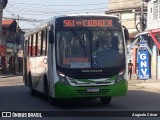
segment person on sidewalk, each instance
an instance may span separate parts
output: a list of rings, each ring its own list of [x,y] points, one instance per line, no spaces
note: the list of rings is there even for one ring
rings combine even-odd
[[[133,65],[131,61],[132,60],[129,60],[128,67],[128,74],[131,81],[132,74],[132,71]]]

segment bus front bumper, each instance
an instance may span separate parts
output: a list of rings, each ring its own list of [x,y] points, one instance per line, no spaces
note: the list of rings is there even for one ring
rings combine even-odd
[[[55,98],[82,98],[99,97],[112,96],[110,97],[117,96],[125,96],[127,94],[128,88],[128,84],[127,80],[121,80],[120,82],[113,84],[115,85],[103,86],[82,86],[84,87],[80,86],[81,87],[77,86],[73,86],[65,85],[59,82],[58,81],[55,85]],[[88,91],[91,89],[92,89],[92,91]],[[99,91],[94,91],[94,90],[98,90]]]

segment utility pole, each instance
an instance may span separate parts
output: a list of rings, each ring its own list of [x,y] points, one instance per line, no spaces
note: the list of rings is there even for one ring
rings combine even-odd
[[[0,45],[2,45],[2,38],[3,40],[2,35],[2,20],[3,8],[3,4],[2,0],[0,0]]]
[[[5,42],[2,36],[2,21],[3,9],[6,7],[8,0],[0,0],[0,64],[2,68],[2,71],[5,67],[3,66],[6,66],[2,64],[5,62],[2,62],[6,60],[4,60],[5,57],[3,57],[3,60],[2,59],[2,54],[4,56],[5,54],[5,46],[4,48],[5,43],[3,42]],[[0,72],[1,74],[1,70],[0,68]]]
[[[2,43],[2,38],[3,40],[2,35],[2,20],[3,10],[6,6],[8,2],[8,0],[0,0],[0,46]]]
[[[143,32],[145,28],[144,21],[144,0],[141,0],[141,9],[140,22],[140,31]]]

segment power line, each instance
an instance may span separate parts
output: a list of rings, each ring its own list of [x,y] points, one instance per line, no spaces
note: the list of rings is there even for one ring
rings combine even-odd
[[[115,1],[111,2],[107,3],[109,2],[103,3],[99,3],[85,4],[77,4],[63,5],[61,4],[57,5],[43,4],[44,5],[40,4],[34,4],[24,3],[14,2],[10,2],[10,3],[23,5],[34,6],[59,6],[57,7],[64,6],[82,6],[89,5],[87,6],[97,5],[95,6],[100,5],[102,5],[100,4],[105,5],[113,3],[126,2],[126,0],[122,0],[120,1]],[[132,0],[127,0],[130,1],[134,1]]]
[[[85,10],[83,9],[79,10],[75,10],[71,9],[72,10],[65,10],[67,9],[63,10],[64,9],[54,10],[52,7],[52,10],[45,9],[41,8],[43,5],[43,7],[46,6],[53,6],[51,5],[46,5],[36,4],[20,3],[12,2],[10,3],[14,3],[12,6],[14,6],[15,4],[22,4],[22,5],[19,7],[17,7],[17,5],[16,6],[16,8],[14,8],[12,9],[14,10],[19,10],[15,12],[19,12],[19,11],[26,14],[33,15],[37,15],[50,14],[66,13],[71,12],[85,11],[88,12],[93,11],[91,12],[93,13],[97,13],[97,10],[101,10],[106,8],[107,7],[100,8],[88,9],[87,10],[85,6]],[[68,6],[73,6],[71,7],[76,6],[93,5],[104,4],[106,5],[111,3],[126,2],[125,0],[120,0],[122,1],[116,1],[108,3],[104,3],[92,4],[88,4],[74,5],[70,5]],[[37,9],[35,10],[32,6],[34,5],[40,5],[41,7],[39,7],[39,11]],[[24,9],[24,8],[25,7],[21,6],[24,5],[28,5],[32,7],[32,9],[29,9],[28,7]],[[58,5],[59,6],[64,6],[62,5]],[[133,0],[129,0],[127,1],[131,1]],[[52,5],[54,6],[58,6],[56,5]],[[11,10],[12,8],[10,7],[10,8]],[[93,12],[94,9],[95,12]],[[23,7],[23,8],[21,8],[20,7]],[[65,6],[67,6],[66,4]],[[19,9],[16,9],[18,8],[19,8]],[[39,14],[37,13],[39,12]]]
[[[45,4],[44,5],[40,4],[33,4],[23,3],[13,2],[9,2],[11,3],[24,5],[28,5],[31,6],[29,5],[34,6],[59,6],[57,7],[62,6],[80,6],[89,5],[87,6],[97,5],[97,3],[95,4],[78,4],[64,5],[51,5],[47,4],[49,5]],[[99,5],[102,4],[109,4],[107,3],[98,3]]]
[[[52,8],[51,10],[48,10],[48,7],[44,9],[43,7],[48,6],[58,6],[56,5],[48,5],[34,4],[20,3],[18,3],[19,4],[23,4],[19,6],[21,7],[17,7],[17,6],[16,4],[16,8],[11,7],[9,8],[12,9],[13,8],[13,10],[20,10],[17,12],[21,11],[19,12],[24,12],[24,8],[23,5],[27,5],[27,7],[27,9],[25,6],[25,13],[27,11],[27,12],[34,11],[36,10],[34,10],[35,6],[34,8],[33,5],[38,5],[42,6],[37,8],[41,11],[36,11],[37,12],[41,12],[42,14],[43,11],[47,12],[47,13],[51,11],[58,12],[65,12],[80,11],[86,11],[83,9],[79,10],[75,10],[71,9],[70,10],[66,10],[66,8],[63,10],[64,9],[62,9],[57,10],[56,8],[56,10]],[[66,5],[65,4],[65,8],[66,6],[72,6],[72,8],[75,7],[77,8],[77,6],[81,6],[92,5],[97,5],[95,6],[102,4],[106,5],[110,3],[98,3],[96,4],[88,4],[74,5]],[[88,10],[91,10],[104,9],[104,10],[107,9],[106,6],[102,8],[87,9],[87,13],[88,12],[90,12]],[[111,3],[126,2],[124,0],[120,0],[122,1],[115,2],[115,1]],[[28,7],[32,6],[31,7],[33,7],[31,9],[29,8]],[[16,2],[12,2],[12,3],[16,3],[17,5],[17,3]],[[58,5],[59,6],[64,6],[64,5]],[[15,4],[11,5],[14,6],[15,6]],[[127,1],[131,1],[133,0],[129,0]],[[86,7],[85,8],[86,10]],[[28,11],[27,10],[28,9]]]
[[[39,22],[42,20],[39,20],[31,18],[25,18],[23,17],[17,18],[17,16],[22,14],[26,16],[39,16],[44,18],[44,15],[49,18],[54,15],[61,14],[76,14],[84,12],[89,13],[97,13],[101,12],[105,13],[105,8],[107,11],[107,5],[113,3],[126,2],[126,0],[119,0],[121,1],[116,1],[103,3],[99,2],[101,3],[82,4],[75,4],[65,5],[61,4],[57,5],[51,4],[32,4],[26,3],[14,2],[10,2],[8,3],[9,7],[6,9],[5,9],[8,14],[12,16],[16,19],[19,19],[20,21],[35,22]],[[104,7],[90,8],[86,9],[86,7],[90,7],[97,6],[99,5],[105,5]],[[78,10],[73,9],[75,6],[75,8],[80,7],[84,6],[84,10],[83,8]],[[64,7],[61,9],[54,9],[57,7]],[[131,1],[133,0],[129,0],[127,1]],[[53,7],[54,5],[54,8],[50,8]],[[63,8],[66,7],[68,8]],[[136,4],[135,2],[134,4]],[[71,7],[72,5],[72,9]]]
[[[42,21],[44,20],[39,20],[27,18],[27,19],[23,17],[17,16],[12,12],[6,9],[5,9],[8,13],[14,17],[17,17],[15,18],[11,18],[13,19],[25,21],[29,20],[27,21],[37,22]]]
[[[17,18],[7,17],[3,17],[1,18],[8,19],[13,19],[23,21],[36,22],[41,22],[45,20],[39,20],[27,18]]]

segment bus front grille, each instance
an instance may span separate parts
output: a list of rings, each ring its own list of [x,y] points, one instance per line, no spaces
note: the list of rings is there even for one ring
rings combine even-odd
[[[97,92],[88,92],[87,89],[83,89],[85,90],[76,90],[76,92],[80,95],[87,96],[91,96],[102,95],[106,95],[109,91],[109,89],[99,89],[99,91]]]

